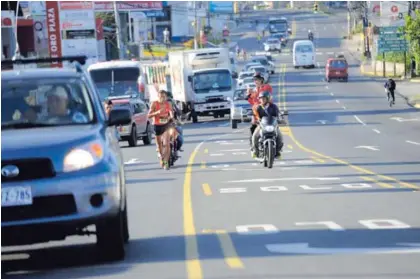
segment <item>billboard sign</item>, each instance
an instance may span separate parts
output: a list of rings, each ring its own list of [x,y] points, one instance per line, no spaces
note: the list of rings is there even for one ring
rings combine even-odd
[[[163,5],[162,1],[117,1],[117,5],[120,12],[129,11],[135,11],[156,10],[161,10],[163,9]],[[102,1],[95,1],[94,3],[95,11],[100,12],[114,11],[114,1],[108,1],[110,2]]]
[[[232,1],[210,1],[209,4],[210,12],[215,13],[226,13],[233,14],[234,10],[234,2]]]
[[[408,13],[408,6],[407,2],[401,1],[380,1],[381,26],[403,26],[405,22],[404,18]]]

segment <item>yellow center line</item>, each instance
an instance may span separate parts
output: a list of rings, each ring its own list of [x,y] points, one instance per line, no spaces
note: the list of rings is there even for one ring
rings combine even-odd
[[[203,230],[203,233],[214,233],[217,235],[224,257],[225,263],[231,268],[239,269],[240,268],[244,268],[244,264],[238,256],[232,240],[229,234],[226,230]]]
[[[311,156],[312,159],[320,163],[324,163],[325,161],[325,160],[318,158],[314,156]]]
[[[202,188],[205,195],[207,196],[211,196],[212,194],[212,190],[209,184],[205,183],[203,185],[202,183]]]
[[[209,151],[206,147],[204,150],[205,155],[206,153],[207,155]]]
[[[297,140],[294,135],[291,128],[289,126],[289,136],[296,145],[302,150],[322,158],[328,160],[333,161],[340,164],[345,165],[359,172],[370,175],[376,176],[381,179],[394,182],[406,187],[414,189],[420,189],[420,187],[411,183],[403,182],[393,177],[383,175],[379,174],[367,169],[354,165],[346,161],[322,154],[314,150],[310,149],[306,147]],[[281,71],[281,78],[279,82],[279,103],[280,101],[279,107],[283,107],[283,110],[287,110],[286,93],[286,83],[285,78],[286,68],[286,64],[283,64]]]
[[[194,163],[194,160],[199,149],[199,145],[191,154],[188,161],[186,169],[185,174],[183,189],[183,204],[184,226],[184,231],[186,251],[186,261],[187,279],[202,279],[203,277],[201,263],[199,259],[198,247],[193,213],[191,193],[191,189],[192,167]]]
[[[395,188],[395,187],[387,183],[380,182],[375,179],[371,177],[361,176],[360,178],[366,181],[369,181],[374,183],[380,186],[380,187],[387,188]]]

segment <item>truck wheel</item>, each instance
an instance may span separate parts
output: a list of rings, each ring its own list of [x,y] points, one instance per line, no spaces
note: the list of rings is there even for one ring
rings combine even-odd
[[[97,245],[99,255],[103,260],[108,261],[118,261],[124,259],[125,255],[124,232],[123,224],[124,220],[123,212],[121,211],[114,217],[112,217],[96,225]]]
[[[232,120],[231,123],[232,130],[233,129],[237,129],[237,124],[238,124],[236,120]]]

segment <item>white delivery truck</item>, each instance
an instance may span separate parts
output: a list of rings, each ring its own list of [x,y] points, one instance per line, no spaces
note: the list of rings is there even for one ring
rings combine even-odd
[[[192,118],[193,123],[197,122],[199,116],[205,116],[212,115],[216,118],[225,116],[230,114],[230,105],[228,98],[233,98],[234,86],[232,76],[230,56],[228,48],[205,48],[207,49],[190,50],[170,52],[169,59],[172,93],[177,104],[184,113],[189,113],[188,119]]]

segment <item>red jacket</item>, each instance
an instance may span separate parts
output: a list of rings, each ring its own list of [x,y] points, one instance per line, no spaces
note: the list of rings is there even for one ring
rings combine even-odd
[[[261,92],[265,91],[269,91],[272,96],[272,89],[271,85],[267,84],[263,84],[262,86],[255,89],[253,93],[252,92],[248,98],[248,102],[253,106],[260,103],[258,97]]]

